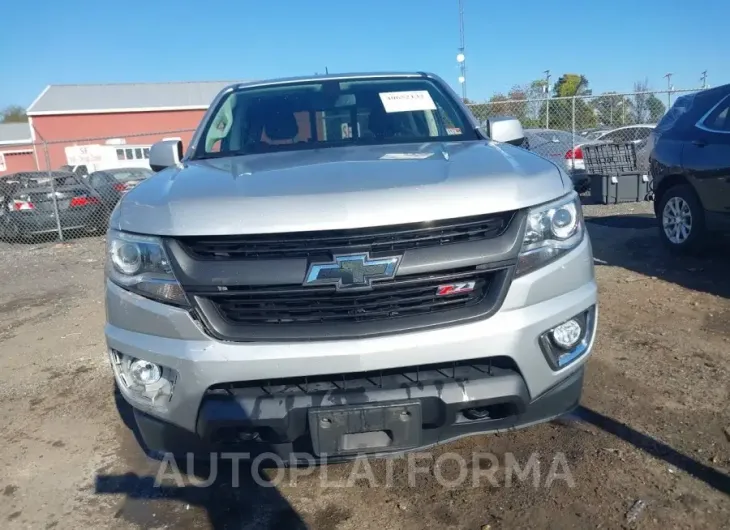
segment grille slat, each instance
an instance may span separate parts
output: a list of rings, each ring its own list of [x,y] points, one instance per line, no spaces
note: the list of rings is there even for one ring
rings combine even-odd
[[[304,306],[289,305],[286,312],[293,313],[302,313],[311,312],[313,307],[319,311],[345,311],[353,308],[365,310],[377,308],[389,304],[393,305],[416,304],[428,301],[433,299],[433,294],[424,294],[419,296],[397,297],[392,297],[388,300],[372,300],[368,302],[363,302],[356,300],[352,303],[344,303],[338,300],[328,301],[319,301],[315,302],[314,306],[308,304]],[[264,301],[235,301],[227,306],[232,311],[237,311],[246,312],[254,310],[263,312],[272,311],[279,311],[274,308],[270,309],[264,306],[268,303]],[[452,295],[449,300],[460,298],[467,295]]]
[[[376,252],[412,250],[455,243],[490,239],[502,235],[515,213],[510,211],[494,214],[450,220],[382,227],[269,235],[268,234],[208,237],[182,237],[178,240],[188,254],[198,259],[211,260],[293,258],[307,258],[351,250]]]
[[[363,322],[435,313],[479,304],[487,295],[496,271],[473,268],[437,274],[427,274],[374,283],[372,291],[338,292],[334,287],[319,288],[311,290],[302,287],[283,289],[252,288],[202,295],[212,301],[221,317],[232,324],[243,325],[277,325],[334,322]],[[475,281],[473,291],[438,297],[436,287],[456,281]]]

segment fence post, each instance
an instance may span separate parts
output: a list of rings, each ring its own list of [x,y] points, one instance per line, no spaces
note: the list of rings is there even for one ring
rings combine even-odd
[[[575,170],[575,161],[576,139],[576,98],[575,94],[572,98],[572,152],[572,157],[571,161],[572,169]]]
[[[55,180],[53,177],[51,166],[50,156],[48,148],[48,144],[44,141],[43,143],[45,159],[47,168],[48,175],[50,180],[51,193],[54,212],[59,240],[63,242],[63,233],[60,218],[58,207],[55,185]]]
[[[572,99],[572,131],[574,137],[576,133],[576,96],[574,95]]]

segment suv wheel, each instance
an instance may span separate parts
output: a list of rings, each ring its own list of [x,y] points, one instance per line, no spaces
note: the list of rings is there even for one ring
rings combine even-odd
[[[705,240],[705,232],[704,211],[693,189],[687,185],[679,185],[669,189],[663,195],[659,207],[659,227],[662,240],[672,251],[679,253],[693,253],[700,250]]]

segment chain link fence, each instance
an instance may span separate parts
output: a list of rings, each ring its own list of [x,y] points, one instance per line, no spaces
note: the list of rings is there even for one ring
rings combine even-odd
[[[570,97],[554,97],[539,99],[495,99],[482,103],[472,103],[468,105],[473,114],[480,122],[484,122],[491,117],[508,116],[519,119],[526,130],[547,130],[569,132],[593,139],[597,138],[603,133],[623,127],[656,124],[679,96],[695,92],[700,89],[606,94],[596,96],[592,95],[585,95]],[[631,141],[631,137],[626,137],[626,141]]]
[[[106,231],[110,214],[124,194],[153,174],[149,166],[149,150],[154,142],[164,139],[181,139],[186,145],[195,130],[179,130],[66,140],[41,141],[32,145],[35,169],[13,172],[0,177],[0,244],[25,245],[45,241],[66,241],[90,235],[101,235]]]
[[[606,143],[635,143],[637,170],[648,172],[650,148],[647,141],[653,128],[677,98],[700,89],[602,94],[597,96],[589,95],[535,99],[499,99],[481,103],[473,103],[468,105],[477,120],[484,125],[490,117],[507,116],[520,119],[525,131],[525,140],[521,146],[544,157],[563,164],[569,172],[585,172],[582,147],[587,144]],[[587,191],[588,181],[584,176],[579,192]]]
[[[62,241],[105,232],[111,211],[124,194],[151,175],[148,158],[151,144],[162,139],[181,139],[186,146],[194,131],[190,129],[113,135],[105,137],[47,141],[42,140],[32,146],[35,169],[0,176],[0,245],[21,245],[41,241],[58,240]],[[648,153],[641,153],[641,143],[677,97],[697,90],[674,90],[668,91],[516,100],[507,99],[468,104],[472,112],[481,123],[494,116],[510,116],[521,120],[526,133],[524,147],[546,158],[563,162],[570,171],[584,168],[580,146],[593,142],[636,142],[639,155],[648,161]]]

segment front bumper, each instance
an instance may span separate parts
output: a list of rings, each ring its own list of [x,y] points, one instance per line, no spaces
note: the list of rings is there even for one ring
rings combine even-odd
[[[578,248],[547,266],[513,281],[500,310],[490,318],[445,328],[354,340],[315,341],[296,343],[232,343],[211,339],[188,311],[155,302],[123,290],[108,281],[106,290],[107,322],[105,330],[109,349],[166,366],[178,374],[170,401],[153,405],[139,400],[120,383],[120,392],[136,410],[143,437],[148,430],[151,448],[160,442],[154,424],[193,434],[195,439],[208,439],[215,424],[245,423],[253,418],[275,427],[277,423],[307,425],[297,415],[314,405],[325,406],[338,403],[284,402],[276,405],[273,400],[255,400],[250,402],[240,399],[220,403],[209,398],[210,387],[227,383],[331,374],[354,373],[500,356],[511,360],[515,368],[512,373],[477,382],[472,389],[458,383],[451,389],[437,385],[422,388],[428,395],[397,395],[368,396],[368,401],[438,398],[442,421],[429,433],[423,432],[420,445],[428,445],[475,432],[486,432],[536,423],[566,412],[577,404],[582,383],[582,367],[590,353],[595,335],[595,324],[591,330],[585,353],[566,367],[553,371],[541,350],[538,339],[545,331],[595,306],[597,297],[590,240],[586,237]],[[469,403],[501,401],[515,403],[514,413],[501,419],[460,424],[450,420]],[[287,434],[284,444],[294,442],[295,429]]]
[[[362,449],[336,454],[320,452],[314,445],[310,432],[312,426],[308,421],[307,408],[292,406],[285,415],[255,420],[247,417],[245,400],[238,400],[232,397],[216,402],[206,402],[200,411],[197,435],[134,408],[135,419],[147,450],[182,455],[192,454],[204,457],[214,453],[221,455],[234,451],[242,459],[262,457],[279,464],[293,465],[314,462],[331,463],[349,460],[363,454],[376,457],[424,449],[471,435],[501,432],[526,427],[556,418],[570,412],[578,406],[582,391],[585,368],[581,366],[553,388],[531,402],[524,386],[516,382],[496,381],[494,385],[484,385],[471,396],[476,401],[446,400],[412,396],[402,401],[387,400],[386,403],[419,403],[422,418],[439,418],[438,423],[429,422],[425,428],[418,427],[415,431],[417,443],[410,446],[368,451]],[[505,399],[524,406],[519,413],[502,418],[470,420],[463,416],[463,411],[476,403],[504,402]],[[248,426],[247,433],[259,427],[264,436],[261,440],[233,442],[229,439],[211,438],[213,432],[240,432],[241,426]],[[338,400],[337,408],[360,405],[360,400],[354,395],[353,402]],[[288,437],[281,441],[282,432]]]

